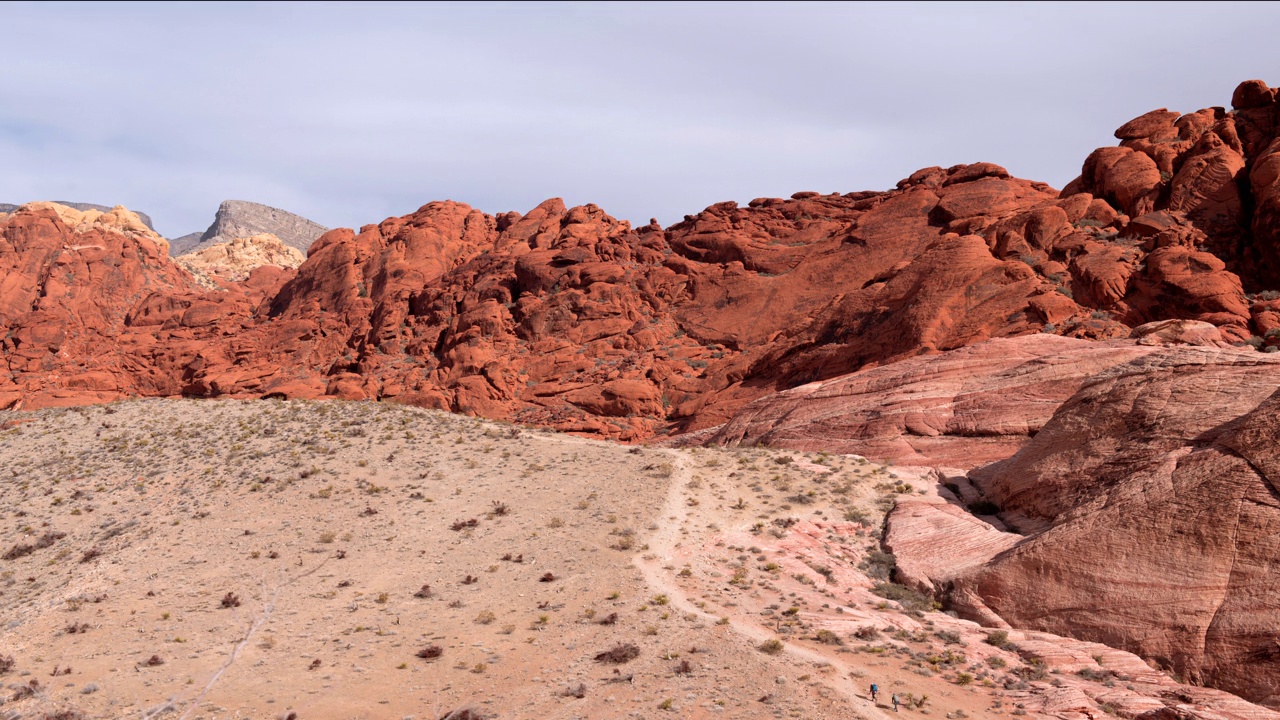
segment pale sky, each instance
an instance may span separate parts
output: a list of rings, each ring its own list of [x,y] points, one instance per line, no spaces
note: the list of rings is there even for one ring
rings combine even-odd
[[[885,190],[920,167],[987,160],[1059,188],[1075,176],[1088,151],[1114,142],[1112,130],[1136,115],[1162,106],[1185,112],[1228,103],[1236,83],[1256,77],[1280,85],[1280,5],[1255,3],[1023,4],[364,4],[66,4],[0,3],[0,203],[52,199],[125,205],[151,214],[160,232],[171,237],[205,229],[222,199],[249,199],[295,212],[329,226],[359,227],[443,198],[463,201],[487,212],[526,211],[550,196],[572,204],[594,202],[621,219],[669,224],[714,202],[813,191]]]

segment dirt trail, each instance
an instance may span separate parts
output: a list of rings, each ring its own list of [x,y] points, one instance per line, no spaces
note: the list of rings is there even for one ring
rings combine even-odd
[[[633,562],[643,575],[647,584],[656,592],[670,596],[672,605],[683,612],[695,614],[706,620],[716,622],[722,618],[705,611],[697,606],[663,566],[675,559],[681,529],[695,524],[694,513],[686,502],[682,491],[692,479],[689,459],[686,453],[668,449],[664,451],[671,461],[674,471],[669,482],[665,501],[657,523],[659,527],[648,536],[649,554],[635,556]],[[851,668],[839,659],[801,646],[786,644],[784,651],[787,655],[818,665],[829,664],[837,669],[839,673],[827,680],[859,709],[865,718],[887,718],[870,699],[861,695],[860,690],[850,679]],[[725,615],[728,627],[753,645],[775,638],[775,633],[739,612]]]

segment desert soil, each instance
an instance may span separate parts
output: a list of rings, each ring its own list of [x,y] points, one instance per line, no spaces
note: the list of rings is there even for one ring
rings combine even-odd
[[[881,583],[891,559],[877,551],[883,516],[899,496],[937,493],[935,476],[920,469],[887,467],[853,456],[752,449],[727,450],[632,447],[396,405],[352,402],[148,400],[10,415],[0,436],[0,643],[1,718],[87,717],[104,718],[436,718],[461,708],[492,718],[880,718],[892,713],[890,694],[903,698],[902,713],[948,717],[1097,717],[1108,693],[1141,694],[1142,679],[1107,670],[1107,652],[1096,655],[1097,671],[1060,672],[1013,646],[995,647],[984,629],[929,608],[927,600]],[[596,656],[629,644],[639,655],[618,664]],[[867,695],[873,681],[882,689],[878,704]]]

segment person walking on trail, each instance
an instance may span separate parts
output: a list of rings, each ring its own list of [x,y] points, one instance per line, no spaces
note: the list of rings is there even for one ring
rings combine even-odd
[[[898,696],[895,692],[891,698],[893,706],[895,712],[899,712],[899,705],[900,701]]]
[[[870,687],[870,692],[873,703],[876,701],[878,692],[878,684],[872,683]]]

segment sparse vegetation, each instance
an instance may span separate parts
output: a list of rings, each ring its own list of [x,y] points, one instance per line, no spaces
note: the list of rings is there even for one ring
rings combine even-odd
[[[904,611],[918,613],[939,609],[940,605],[930,597],[900,584],[888,582],[877,582],[872,589],[873,593],[888,600],[896,601],[901,605]]]
[[[998,648],[1005,648],[1009,646],[1010,642],[1008,636],[1008,632],[1004,630],[994,630],[987,634],[985,641],[988,644]]]
[[[775,655],[781,653],[784,648],[783,642],[777,639],[769,639],[756,646],[759,651],[769,655]]]
[[[613,664],[624,664],[640,656],[640,649],[636,645],[628,643],[619,643],[608,650],[598,653],[594,658],[597,662]]]

